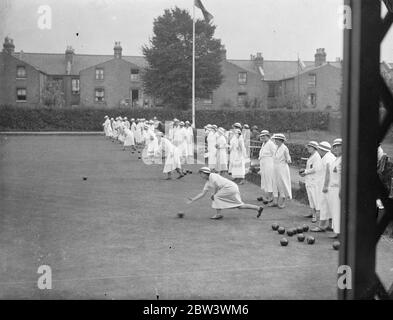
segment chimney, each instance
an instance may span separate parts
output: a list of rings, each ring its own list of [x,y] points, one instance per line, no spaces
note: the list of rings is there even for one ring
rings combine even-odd
[[[66,69],[66,73],[67,75],[71,74],[71,69],[73,61],[74,51],[74,50],[71,46],[67,46],[65,53]]]
[[[261,52],[257,52],[257,53],[254,59],[255,63],[255,65],[258,67],[262,67],[263,69],[263,64],[264,60]]]
[[[121,59],[122,57],[122,48],[120,44],[120,42],[115,42],[114,51],[114,57],[118,59]]]
[[[319,66],[325,63],[326,63],[326,53],[324,48],[318,48],[314,56],[315,56],[315,66]]]
[[[15,49],[15,46],[12,39],[8,37],[6,37],[3,44],[3,52],[10,54],[13,54]]]

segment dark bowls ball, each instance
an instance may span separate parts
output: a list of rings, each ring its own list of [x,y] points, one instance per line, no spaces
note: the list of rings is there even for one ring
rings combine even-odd
[[[87,180],[87,177],[83,177],[83,180]]]
[[[308,236],[307,239],[307,243],[311,245],[315,243],[315,238],[312,236]]]
[[[284,234],[285,232],[285,228],[283,227],[279,227],[277,230],[279,234]]]
[[[305,238],[304,234],[301,233],[297,235],[297,240],[300,242],[304,242]]]
[[[280,241],[281,246],[287,246],[288,244],[288,240],[286,238],[282,238]]]
[[[309,226],[307,225],[303,225],[303,232],[307,232],[309,230]]]
[[[332,245],[333,249],[335,250],[339,250],[340,246],[340,242],[338,241],[334,241]]]
[[[276,223],[273,223],[272,226],[272,230],[277,231],[279,227],[280,226]]]
[[[289,229],[287,231],[287,235],[291,237],[292,236],[294,235],[293,230]]]
[[[304,227],[298,227],[296,228],[297,232],[298,233],[302,233],[304,231],[303,228]]]

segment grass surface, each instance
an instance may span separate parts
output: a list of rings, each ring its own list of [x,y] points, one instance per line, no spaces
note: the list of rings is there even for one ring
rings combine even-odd
[[[290,238],[289,247],[280,247],[281,236],[271,230],[273,221],[287,227],[301,225],[307,222],[302,216],[309,209],[294,201],[284,210],[267,208],[260,219],[256,219],[253,211],[226,210],[222,221],[213,221],[208,218],[213,214],[208,197],[188,207],[185,204],[185,197],[197,194],[204,184],[196,174],[190,175],[181,180],[165,181],[160,166],[147,166],[128,152],[122,152],[120,146],[99,136],[87,137],[48,136],[42,137],[0,137],[0,299],[156,299],[156,294],[163,299],[335,299],[338,253],[331,248],[332,241],[325,235],[316,235],[316,245],[310,246]],[[382,280],[393,280],[393,251],[391,242],[381,240],[378,254],[378,266]],[[52,267],[53,290],[37,289],[38,267],[45,264]],[[260,190],[254,185],[248,183],[240,187],[244,202],[255,203]],[[178,211],[185,211],[184,219],[175,218]]]

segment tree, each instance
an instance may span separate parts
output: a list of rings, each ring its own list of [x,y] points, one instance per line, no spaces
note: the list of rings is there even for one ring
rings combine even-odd
[[[177,8],[165,10],[163,15],[155,19],[153,26],[154,35],[150,42],[150,46],[143,46],[142,51],[149,65],[142,74],[145,93],[159,100],[165,105],[179,109],[190,109],[192,95],[192,19],[188,11]],[[203,98],[208,97],[210,93],[221,85],[223,79],[221,69],[222,46],[220,40],[213,38],[216,27],[202,20],[197,20],[195,26],[195,83],[196,97]]]
[[[45,106],[52,107],[62,107],[65,105],[64,94],[62,90],[62,85],[59,81],[53,80],[47,80],[43,89],[42,94],[43,102]]]

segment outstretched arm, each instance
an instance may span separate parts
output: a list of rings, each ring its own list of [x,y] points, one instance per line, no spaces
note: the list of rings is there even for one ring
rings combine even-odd
[[[191,198],[187,198],[190,200],[186,203],[191,204],[193,202],[198,200],[204,197],[208,191],[209,190],[203,190],[202,192],[193,198],[189,197]]]

